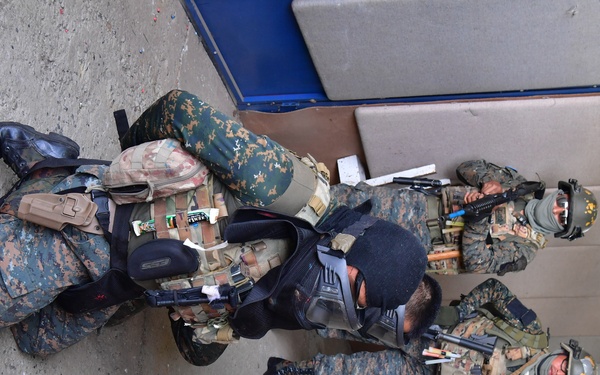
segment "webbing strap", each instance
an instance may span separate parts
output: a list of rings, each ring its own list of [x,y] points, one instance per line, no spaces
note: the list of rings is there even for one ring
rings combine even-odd
[[[216,240],[215,225],[211,224],[207,221],[201,221],[200,224],[202,235],[202,241],[205,247],[210,247],[216,245]],[[196,189],[196,195],[197,203],[199,208],[208,208],[212,207],[212,200],[209,195],[209,191],[208,186],[204,185]]]
[[[170,238],[168,230],[168,226],[166,221],[167,207],[165,199],[159,199],[152,204],[153,211],[154,223],[156,230],[156,238]]]
[[[119,140],[123,139],[124,135],[126,134],[129,129],[129,125],[125,109],[116,110],[113,114],[115,121],[118,134]],[[123,147],[121,151],[124,151]]]
[[[187,198],[187,194],[177,194],[175,197],[176,214],[175,212],[176,220],[176,226],[178,231],[179,239],[183,241],[187,239],[190,239],[191,235],[190,226],[188,220],[187,208],[188,208]]]
[[[486,308],[480,307],[477,310],[489,319],[493,321],[495,326],[503,333],[516,342],[527,347],[538,349],[543,349],[548,347],[548,337],[546,333],[542,333],[537,335],[531,334],[510,325],[501,317],[495,315]]]
[[[360,219],[348,227],[344,229],[342,233],[336,235],[332,240],[330,245],[332,249],[336,250],[340,250],[346,254],[351,248],[357,237],[359,237],[361,234],[378,221],[378,218],[368,215],[362,215]]]

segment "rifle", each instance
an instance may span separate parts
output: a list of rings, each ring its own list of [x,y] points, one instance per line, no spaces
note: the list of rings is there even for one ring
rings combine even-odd
[[[195,287],[176,290],[147,290],[144,292],[146,300],[149,306],[154,307],[177,306],[192,306],[206,303],[211,305],[214,309],[223,308],[226,303],[230,305],[234,308],[240,303],[253,286],[254,282],[250,280],[238,287],[227,284],[218,286],[219,293],[219,297],[215,298],[211,298],[206,294],[202,292],[202,287]]]
[[[426,194],[438,194],[442,186],[450,184],[450,180],[447,179],[437,180],[425,178],[396,177],[395,177],[392,180],[392,182],[405,185],[410,185],[411,189],[422,192]]]
[[[463,215],[478,218],[489,215],[495,206],[512,201],[529,194],[541,192],[545,189],[545,184],[541,182],[527,181],[512,189],[505,190],[505,192],[486,196],[468,204],[464,205],[462,209],[449,214],[447,218],[452,219]]]
[[[462,346],[469,349],[478,351],[488,357],[492,355],[496,344],[497,338],[496,336],[482,335],[471,335],[471,338],[464,338],[460,336],[442,333],[443,332],[430,328],[423,336],[431,340],[436,341],[440,339]]]

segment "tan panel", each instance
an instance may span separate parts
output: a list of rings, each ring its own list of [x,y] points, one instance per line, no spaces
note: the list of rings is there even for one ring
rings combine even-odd
[[[465,0],[461,1],[335,0],[294,0],[291,6],[327,96],[333,100],[381,98],[466,93],[490,92],[593,85],[598,83],[600,76],[598,64],[600,53],[597,37],[600,32],[600,4],[592,0],[521,1],[517,0],[489,1]]]
[[[600,96],[580,96],[509,100],[437,103],[376,107],[359,107],[356,111],[357,122],[371,177],[376,177],[415,167],[434,163],[441,178],[455,178],[455,168],[462,161],[482,158],[500,165],[508,165],[517,169],[529,179],[535,179],[538,175],[551,186],[556,187],[559,180],[576,178],[583,184],[600,186],[600,169],[596,167],[596,161],[600,159],[600,149],[597,144],[600,137]]]

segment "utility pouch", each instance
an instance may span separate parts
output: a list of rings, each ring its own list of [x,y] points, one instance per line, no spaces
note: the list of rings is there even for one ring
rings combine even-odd
[[[62,195],[56,194],[30,194],[24,195],[21,201],[17,215],[18,218],[55,230],[60,231],[68,224],[75,226],[82,227],[88,226],[94,219],[98,207],[86,194],[72,193]]]
[[[132,279],[142,281],[187,274],[196,272],[199,267],[199,257],[198,252],[194,249],[185,245],[183,241],[172,239],[158,239],[147,242],[135,249],[129,256],[127,263],[127,272]]]

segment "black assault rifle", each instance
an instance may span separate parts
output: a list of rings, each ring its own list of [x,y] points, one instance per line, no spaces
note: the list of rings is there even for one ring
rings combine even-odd
[[[431,340],[437,341],[441,339],[464,347],[473,350],[479,351],[487,357],[492,356],[497,339],[497,336],[481,335],[471,335],[471,338],[464,338],[460,336],[442,333],[443,332],[430,328],[423,336]]]
[[[527,181],[512,189],[507,190],[502,193],[488,195],[468,204],[464,205],[462,209],[449,214],[447,218],[452,219],[461,216],[467,216],[477,218],[479,219],[490,214],[495,206],[512,201],[529,194],[534,193],[538,197],[542,196],[545,188],[545,184],[541,182]]]
[[[235,308],[242,301],[245,296],[253,287],[253,281],[249,280],[238,287],[227,284],[218,287],[219,293],[219,297],[215,298],[211,298],[202,292],[202,287],[195,287],[176,290],[147,290],[144,292],[146,301],[150,307],[179,306],[191,306],[206,303],[217,309],[224,307],[224,304],[228,304]]]

